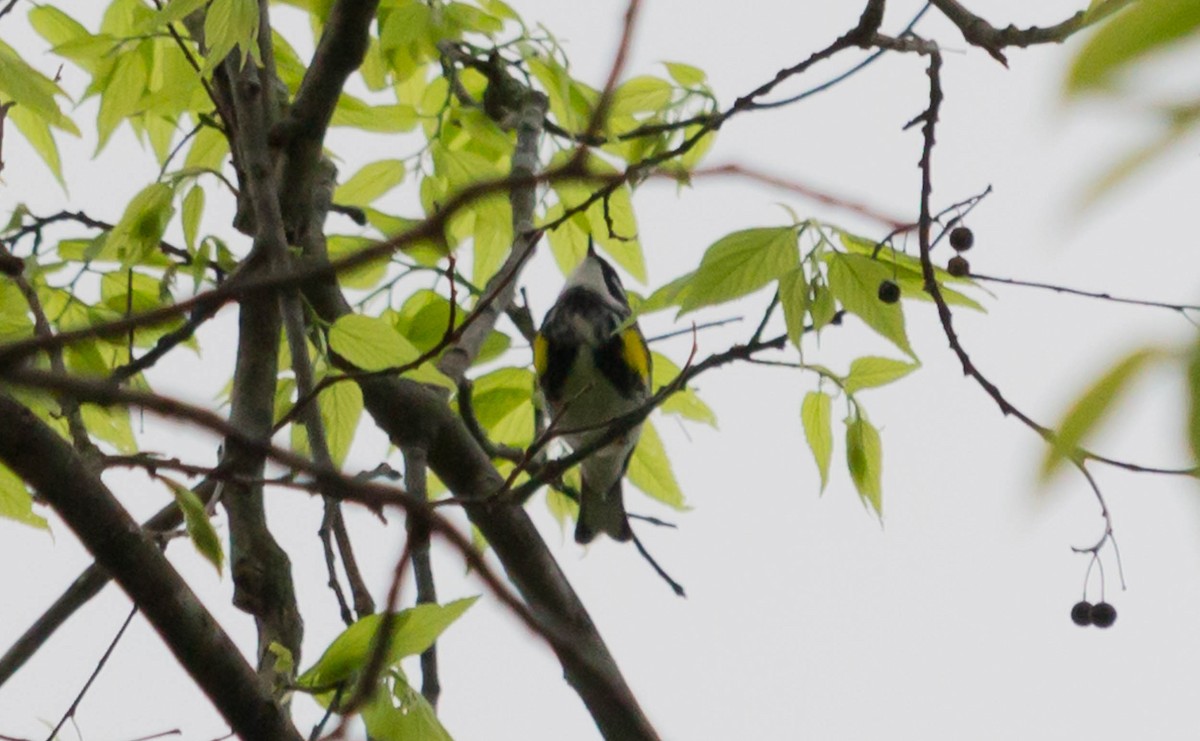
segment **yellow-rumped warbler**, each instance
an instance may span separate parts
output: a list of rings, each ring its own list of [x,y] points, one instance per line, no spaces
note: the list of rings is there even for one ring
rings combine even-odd
[[[577,449],[608,433],[607,423],[641,406],[649,397],[651,361],[646,342],[636,323],[627,324],[631,311],[623,286],[615,270],[589,246],[587,256],[572,274],[546,316],[534,342],[534,361],[540,388],[551,416],[571,448]],[[632,538],[623,503],[622,481],[641,431],[640,423],[584,459],[580,465],[581,478],[580,509],[574,537],[583,545],[602,532],[621,542]]]

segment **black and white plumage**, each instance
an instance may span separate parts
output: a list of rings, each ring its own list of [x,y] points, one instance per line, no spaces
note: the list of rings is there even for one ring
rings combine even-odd
[[[568,444],[575,450],[607,434],[607,423],[643,405],[650,393],[650,354],[637,323],[626,325],[632,311],[616,270],[590,248],[587,255],[569,278],[535,338],[534,357],[540,389],[553,420]],[[622,481],[642,429],[639,424],[581,461],[580,511],[575,534],[576,542],[588,543],[601,531],[622,542],[632,537],[623,503]]]

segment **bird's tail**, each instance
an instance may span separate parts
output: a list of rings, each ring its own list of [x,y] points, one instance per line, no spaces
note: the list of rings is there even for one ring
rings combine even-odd
[[[580,501],[580,509],[574,537],[577,543],[584,544],[591,542],[598,533],[604,533],[618,541],[629,541],[632,535],[623,502],[622,480],[619,476],[606,493],[601,493],[591,488],[585,476],[582,481]]]

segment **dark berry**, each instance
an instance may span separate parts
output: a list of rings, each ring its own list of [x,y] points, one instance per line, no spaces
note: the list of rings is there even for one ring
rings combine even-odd
[[[969,262],[962,255],[957,255],[948,261],[947,266],[947,272],[954,277],[967,277],[970,273],[970,269]]]
[[[952,229],[949,236],[950,243],[953,249],[959,252],[965,251],[969,249],[973,246],[974,240],[973,232],[967,227],[963,226],[959,226]]]
[[[1117,616],[1115,608],[1110,604],[1106,602],[1101,602],[1092,606],[1089,612],[1091,622],[1098,627],[1103,628],[1107,628],[1114,624]]]
[[[900,287],[894,282],[890,280],[885,280],[880,283],[878,290],[878,297],[880,301],[890,304],[895,303],[899,300],[901,292]]]
[[[1071,608],[1071,619],[1076,625],[1085,626],[1092,624],[1093,620],[1091,613],[1093,609],[1093,605],[1085,600],[1077,603]]]

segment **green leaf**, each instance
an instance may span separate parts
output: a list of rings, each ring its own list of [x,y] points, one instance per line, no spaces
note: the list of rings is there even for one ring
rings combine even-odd
[[[675,62],[663,62],[663,63],[672,79],[682,87],[689,88],[701,86],[705,84],[707,78],[705,73],[700,69],[694,66],[683,63]]]
[[[1189,392],[1189,409],[1187,425],[1188,438],[1194,461],[1200,462],[1200,342],[1191,349],[1187,367],[1187,377]]]
[[[165,482],[171,490],[178,506],[183,515],[187,533],[197,551],[216,567],[218,574],[222,573],[224,554],[220,540],[202,501],[191,489],[167,477],[160,479]]]
[[[678,510],[687,509],[683,494],[674,475],[667,453],[654,425],[648,420],[643,423],[640,439],[631,458],[627,474],[630,481],[648,496]]]
[[[197,185],[192,187],[185,196],[182,203],[182,225],[185,242],[189,250],[195,250],[195,244],[205,204],[205,194],[203,188]]]
[[[822,492],[826,488],[833,448],[831,402],[831,397],[822,391],[813,391],[806,394],[801,407],[801,419],[807,442],[812,453],[820,474]]]
[[[579,507],[577,502],[566,495],[550,487],[545,487],[546,503],[548,509],[561,528],[565,528],[567,522],[574,521],[578,518]],[[572,469],[569,473],[573,473],[577,476],[577,469]],[[578,482],[576,482],[576,491],[578,491]]]
[[[323,390],[318,396],[318,400],[328,448],[334,465],[340,467],[343,463],[354,438],[363,410],[363,400],[361,391],[358,385],[352,382],[339,382]]]
[[[1067,77],[1067,93],[1077,93],[1104,85],[1122,68],[1154,51],[1168,47],[1193,34],[1200,25],[1200,0],[1138,0],[1101,27],[1087,42],[1076,56]]]
[[[398,159],[387,159],[368,163],[358,170],[349,180],[337,187],[334,194],[334,202],[338,204],[364,207],[369,205],[403,181],[405,174],[405,166],[403,161]]]
[[[588,231],[586,217],[582,214],[577,214],[547,233],[551,252],[559,269],[564,275],[568,275],[583,259],[587,252],[588,240]],[[545,221],[550,222],[559,219],[565,211],[562,203],[556,203],[547,209]]]
[[[379,741],[452,741],[432,707],[425,698],[398,675],[391,680],[394,684],[391,691],[378,691],[362,709],[361,714],[369,738]]]
[[[356,676],[370,658],[373,642],[382,624],[383,614],[365,616],[345,629],[328,647],[317,662],[297,679],[298,684],[305,687],[319,688],[330,687],[346,682]],[[436,641],[439,635],[476,601],[476,596],[453,601],[445,605],[423,604],[396,613],[392,621],[390,638],[385,666],[390,667],[406,656],[420,654]]]
[[[715,428],[718,423],[714,412],[691,388],[685,387],[672,395],[659,407],[659,411],[665,414],[675,414],[686,419],[710,425]],[[652,352],[652,389],[657,390],[674,382],[682,370],[669,357],[657,352]]]
[[[166,183],[154,183],[141,190],[128,204],[121,219],[107,236],[106,247],[112,249],[125,267],[142,263],[149,255],[156,255],[165,230],[174,212],[173,200],[174,190]]]
[[[899,379],[917,369],[920,365],[884,357],[867,356],[855,359],[851,364],[849,373],[844,383],[845,393],[852,394],[862,389],[871,388],[885,385]]]
[[[856,415],[846,420],[847,465],[853,481],[862,500],[870,505],[878,515],[882,515],[882,449],[879,433],[858,410]]]
[[[32,505],[33,500],[23,481],[8,467],[0,464],[0,517],[43,530],[50,530],[46,519],[34,513]]]
[[[845,310],[857,316],[880,335],[889,340],[911,357],[916,357],[907,337],[904,317],[899,302],[888,304],[878,299],[878,289],[882,281],[891,279],[891,272],[888,267],[866,256],[840,253],[830,253],[828,276],[830,290]]]
[[[798,266],[798,240],[795,228],[789,227],[756,228],[735,232],[723,237],[708,248],[699,266],[689,283],[687,293],[681,301],[681,314],[706,306],[722,303],[752,293]]]
[[[96,149],[97,154],[103,150],[118,125],[139,111],[139,104],[148,86],[148,71],[145,57],[139,50],[118,55],[110,78],[103,88],[97,120],[98,141]]]
[[[16,105],[8,111],[7,118],[23,136],[50,170],[60,184],[65,186],[60,155],[57,145],[49,126],[44,120],[29,110]]]
[[[535,383],[534,374],[526,368],[508,367],[483,375],[474,382],[472,400],[476,418],[491,439],[498,443],[522,447],[532,442],[534,429],[534,410],[532,402],[532,391]]]
[[[1129,354],[1111,367],[1085,391],[1070,407],[1064,416],[1042,462],[1041,473],[1042,480],[1048,479],[1063,462],[1075,456],[1085,437],[1101,423],[1138,373],[1150,362],[1161,357],[1161,351],[1154,349],[1142,349]]]
[[[258,30],[260,21],[257,0],[213,0],[205,14],[204,37],[209,48],[202,71],[206,76],[236,48],[240,53],[239,66],[245,64],[247,55],[252,56],[257,64],[261,64],[257,43]]]
[[[795,347],[799,348],[805,325],[804,320],[809,308],[810,288],[803,267],[799,266],[780,277],[778,282],[779,300],[783,311],[788,338]]]
[[[328,333],[330,348],[349,362],[363,370],[373,371],[405,365],[417,359],[420,353],[415,346],[383,319],[354,314],[349,314],[338,319]]]
[[[617,87],[613,94],[610,112],[613,117],[632,114],[657,111],[663,108],[670,102],[673,92],[672,86],[665,80],[652,76],[644,75],[632,78]]]
[[[184,169],[200,169],[220,172],[225,159],[229,152],[228,141],[220,131],[208,126],[202,127],[194,138],[184,162]]]

